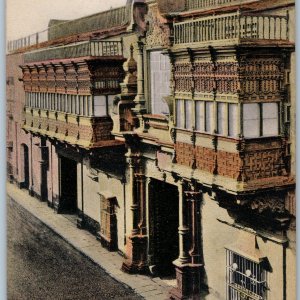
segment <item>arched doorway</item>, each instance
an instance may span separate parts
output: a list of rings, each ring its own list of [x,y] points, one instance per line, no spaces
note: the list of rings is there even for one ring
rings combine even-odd
[[[28,147],[26,144],[22,144],[21,147],[21,154],[22,164],[20,164],[24,167],[22,169],[23,175],[23,180],[20,184],[21,188],[29,189],[29,154]]]

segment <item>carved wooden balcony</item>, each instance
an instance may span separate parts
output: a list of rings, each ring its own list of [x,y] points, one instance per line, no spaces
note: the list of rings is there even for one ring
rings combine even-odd
[[[247,14],[238,12],[235,13],[225,14],[217,16],[211,16],[175,23],[174,24],[174,46],[199,45],[223,45],[237,45],[263,41],[276,41],[276,43],[287,43],[289,39],[289,28],[288,26],[289,16]]]
[[[112,126],[113,126],[111,118],[108,116],[94,117],[96,116],[87,116],[50,110],[26,107],[24,109],[24,120],[23,128],[26,132],[30,132],[35,135],[47,137],[48,139],[75,146],[86,149],[90,149],[117,145],[121,143],[114,140],[111,134]]]
[[[212,184],[225,190],[237,193],[246,192],[277,187],[277,188],[290,186],[294,184],[294,179],[290,176],[289,163],[288,147],[286,139],[281,137],[273,137],[253,139],[231,138],[196,132],[189,132],[178,129],[173,129],[171,131],[174,143],[174,150],[172,162],[168,156],[161,154],[158,157],[158,166],[169,168],[173,163],[172,171],[176,173],[180,172],[189,176],[200,179],[204,185],[212,186]]]
[[[92,40],[83,42],[67,45],[40,50],[27,53],[24,55],[24,59],[25,63],[40,62],[48,61],[69,59],[74,58],[107,58],[121,58],[123,55],[123,47],[121,41],[103,41]]]

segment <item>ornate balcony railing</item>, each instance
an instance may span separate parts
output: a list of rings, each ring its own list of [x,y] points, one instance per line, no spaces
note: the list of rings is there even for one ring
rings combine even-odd
[[[56,23],[56,25],[50,26],[46,29],[42,31],[23,37],[19,39],[13,40],[7,42],[7,52],[13,52],[23,48],[29,47],[36,46],[41,43],[54,40],[65,38],[69,36],[79,35],[83,33],[92,32],[96,31],[101,30],[109,29],[128,24],[130,20],[130,6],[125,6],[98,13],[93,15],[69,21]]]
[[[205,17],[188,21],[174,23],[174,45],[218,41],[228,41],[255,40],[289,40],[289,30],[288,26],[289,16],[265,15],[242,14],[239,12],[219,16]]]
[[[35,51],[24,54],[24,59],[25,63],[35,62],[40,61],[60,59],[74,58],[91,56],[95,57],[122,56],[123,54],[123,46],[122,41],[102,41],[93,40],[84,42],[63,46]]]
[[[240,4],[256,1],[254,0],[186,0],[185,4],[186,10],[193,10],[200,9],[213,8],[218,6],[232,4],[232,5],[236,4]]]

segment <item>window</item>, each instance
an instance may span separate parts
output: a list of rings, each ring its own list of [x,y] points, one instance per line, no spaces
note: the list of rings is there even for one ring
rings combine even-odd
[[[193,104],[191,100],[176,100],[176,125],[178,128],[182,128],[190,130],[192,130],[193,126]]]
[[[192,101],[190,100],[186,100],[184,101],[185,109],[185,129],[187,129],[192,130],[193,124],[192,112],[193,108],[192,105]]]
[[[205,130],[204,115],[204,101],[196,101],[195,106],[195,112],[196,110],[195,116],[196,122],[195,127],[197,131],[203,131]]]
[[[245,299],[254,300],[262,300],[266,299],[266,290],[267,272],[263,269],[262,264],[259,264],[240,255],[232,251],[227,249],[226,252],[226,266],[227,270],[226,275],[227,297],[228,300]]]
[[[150,77],[151,89],[151,109],[153,114],[160,114],[169,115],[169,109],[168,105],[163,98],[170,94],[170,61],[168,56],[161,53],[161,51],[150,52],[150,71],[151,79]]]
[[[205,131],[209,133],[212,133],[214,129],[213,122],[214,121],[213,114],[213,102],[205,102]]]
[[[94,115],[97,116],[106,116],[107,114],[107,101],[106,96],[94,96]]]
[[[218,117],[217,121],[219,122],[217,123],[218,129],[218,134],[223,135],[227,135],[227,130],[226,126],[227,114],[226,110],[227,108],[227,104],[225,103],[219,103],[217,104],[218,112],[217,110]]]
[[[183,122],[183,100],[176,100],[176,127],[181,128],[183,128],[184,123]]]
[[[237,137],[238,133],[238,105],[236,104],[229,104],[228,109],[228,135],[232,137]]]
[[[263,136],[271,136],[278,135],[279,128],[278,115],[278,104],[276,103],[263,103],[262,106],[262,110],[263,126],[262,124],[263,132]]]
[[[244,104],[243,109],[243,128],[244,136],[247,137],[256,137],[260,136],[260,117],[259,104],[255,103],[253,104]]]
[[[245,137],[248,138],[264,136],[271,136],[278,135],[279,131],[278,103],[253,103],[249,104],[243,104],[243,132]]]

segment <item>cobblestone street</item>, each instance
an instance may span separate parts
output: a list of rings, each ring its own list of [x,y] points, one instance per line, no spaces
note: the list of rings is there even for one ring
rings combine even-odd
[[[8,299],[14,300],[37,299],[143,299],[131,290],[123,286],[110,277],[99,267],[94,264],[88,259],[74,249],[40,222],[12,200],[8,199],[7,211],[8,235]]]

